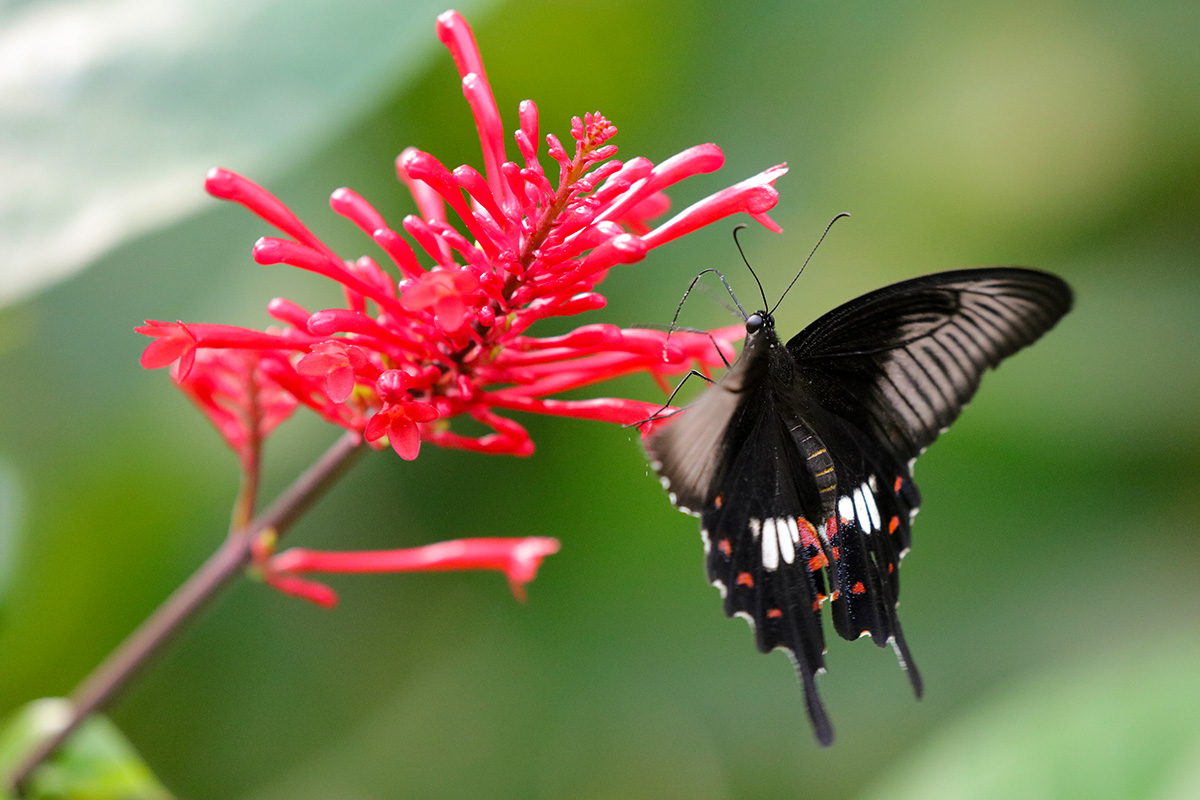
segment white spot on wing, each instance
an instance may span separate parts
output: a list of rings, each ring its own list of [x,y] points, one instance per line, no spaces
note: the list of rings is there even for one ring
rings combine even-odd
[[[877,531],[882,529],[882,522],[880,514],[875,501],[873,491],[864,485],[864,490],[863,494],[869,515],[872,529]],[[873,476],[871,481],[874,482]]]
[[[840,516],[847,520],[853,520],[855,516],[855,509],[853,501],[849,496],[843,496],[839,499],[838,506],[838,511]]]
[[[736,611],[734,616],[745,620],[752,631],[756,631],[756,624],[754,618],[749,613],[742,611]]]
[[[761,521],[756,518],[749,518],[749,525],[752,535],[753,540],[758,540],[761,532]]]
[[[707,529],[701,528],[700,533],[702,539],[705,555],[709,555],[711,551],[711,543]]]
[[[780,553],[783,561],[789,564],[793,563],[795,559],[795,544],[787,524],[790,520],[783,518],[776,519],[776,528]],[[795,524],[792,520],[791,528],[795,530]]]
[[[722,580],[716,579],[711,582],[714,587],[717,588],[719,592],[722,599],[725,599],[728,593],[727,587]]]
[[[764,521],[762,528],[762,563],[766,570],[773,571],[778,568],[780,553],[780,543],[776,528],[776,519],[769,518]]]
[[[853,500],[857,516],[860,526],[864,531],[869,533],[871,529],[871,523],[865,500],[863,493],[863,487],[860,486],[854,490],[853,496]]]

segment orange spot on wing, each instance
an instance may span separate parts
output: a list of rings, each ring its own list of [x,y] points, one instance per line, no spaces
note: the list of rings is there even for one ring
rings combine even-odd
[[[893,516],[889,523],[889,533],[894,533],[897,528],[898,528],[900,521],[898,516]]]
[[[808,520],[802,517],[798,517],[796,521],[800,534],[802,544],[806,546],[819,547],[816,535],[816,529]]]
[[[889,574],[893,572],[894,572],[895,565],[889,562],[888,566],[888,570]]]
[[[865,592],[865,585],[860,581],[854,584],[851,588],[852,594],[861,594]]]
[[[740,572],[737,577],[737,584],[746,586],[749,588],[754,588],[754,580],[752,575],[747,572]]]
[[[781,609],[776,608],[768,609],[766,616],[770,619],[777,619],[782,617],[783,613]]]
[[[840,591],[835,589],[830,596],[830,600],[836,602],[840,597]]]
[[[723,504],[723,495],[717,495],[714,499],[714,504],[717,509],[721,508]]]
[[[731,555],[732,549],[730,540],[726,539],[722,539],[718,541],[718,549],[727,557]]]
[[[835,560],[837,560],[840,558],[839,549],[837,546],[831,548],[832,554]]]
[[[902,477],[897,477],[894,484],[894,492],[898,493],[900,492],[903,480]]]
[[[811,572],[815,572],[827,566],[828,562],[823,553],[818,553],[818,555],[811,557],[808,561],[808,570]]]

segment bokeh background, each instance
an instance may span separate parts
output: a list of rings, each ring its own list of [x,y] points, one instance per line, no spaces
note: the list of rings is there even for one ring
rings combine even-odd
[[[526,461],[424,449],[418,462],[371,454],[294,532],[291,543],[331,549],[397,548],[468,535],[557,535],[563,542],[518,606],[495,573],[335,578],[342,606],[329,613],[243,580],[220,598],[110,711],[111,716],[171,791],[188,798],[745,798],[819,795],[846,798],[1193,798],[1200,795],[1200,122],[1200,6],[1192,0],[768,3],[655,0],[465,3],[509,130],[520,99],[537,100],[545,130],[567,135],[570,116],[598,108],[618,124],[621,155],[662,159],[696,142],[719,142],[727,167],[674,190],[676,208],[779,161],[790,163],[775,216],[786,232],[748,231],[743,243],[771,296],[780,293],[832,215],[848,210],[776,316],[791,331],[838,303],[890,281],[961,266],[1013,263],[1055,270],[1077,289],[1076,309],[1043,342],[1005,363],[915,471],[926,498],[904,569],[902,619],[928,693],[916,703],[890,651],[832,638],[822,689],[838,731],[832,750],[815,746],[794,675],[783,655],[759,656],[743,623],[725,619],[703,572],[696,522],[670,507],[630,431],[579,421],[525,418],[539,449]],[[316,308],[338,302],[319,278],[251,263],[249,247],[267,228],[244,211],[203,197],[203,171],[216,163],[264,182],[346,257],[371,251],[359,234],[327,209],[328,193],[348,184],[394,221],[413,208],[393,176],[392,157],[413,144],[451,164],[481,164],[473,127],[450,56],[435,41],[433,3],[74,1],[6,3],[0,10],[0,268],[7,305],[0,309],[0,715],[40,696],[63,695],[218,544],[236,486],[235,459],[162,373],[140,370],[137,325],[145,317],[264,325],[266,300],[281,294]],[[676,242],[607,280],[608,308],[581,321],[666,324],[687,282],[701,267],[724,267],[745,298],[755,294],[729,238],[729,223]],[[267,494],[283,486],[337,435],[301,414],[267,448]],[[719,302],[700,296],[684,312],[691,325],[729,324]],[[650,400],[661,396],[648,379],[630,379],[605,391]]]

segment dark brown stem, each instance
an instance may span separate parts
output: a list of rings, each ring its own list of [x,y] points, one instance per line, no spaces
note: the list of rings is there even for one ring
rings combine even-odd
[[[337,441],[266,510],[240,529],[232,532],[213,555],[165,601],[78,686],[72,697],[72,716],[63,727],[38,745],[11,775],[8,786],[17,794],[34,769],[57,750],[87,716],[108,704],[216,594],[250,562],[252,544],[259,532],[270,529],[280,536],[334,483],[350,468],[365,451],[358,434],[348,432]]]

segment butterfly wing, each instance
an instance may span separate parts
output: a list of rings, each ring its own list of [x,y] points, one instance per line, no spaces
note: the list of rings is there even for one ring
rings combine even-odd
[[[888,286],[848,302],[819,318],[786,345],[797,370],[797,391],[821,407],[805,416],[833,454],[837,500],[828,535],[836,556],[831,564],[832,614],[836,631],[849,640],[869,633],[877,644],[892,643],[919,696],[922,683],[909,655],[896,613],[899,590],[899,562],[911,545],[911,520],[920,505],[920,494],[911,477],[912,461],[955,419],[978,388],[983,372],[1044,334],[1071,308],[1071,290],[1056,276],[1021,268],[988,268],[940,273]]]
[[[834,731],[816,690],[815,675],[824,670],[824,640],[819,610],[827,595],[824,571],[830,560],[817,529],[824,519],[819,480],[812,475],[826,469],[830,457],[807,431],[790,394],[771,366],[772,358],[792,361],[773,332],[749,339],[738,361],[694,403],[648,437],[646,446],[674,504],[701,517],[708,578],[722,592],[726,614],[745,618],[754,630],[757,646],[763,653],[782,648],[792,658],[804,688],[808,713],[819,741],[831,743]]]
[[[1068,286],[1058,277],[1034,270],[1002,267],[944,272],[894,284],[857,298],[825,314],[789,341],[787,347],[797,362],[808,391],[825,409],[850,422],[904,462],[914,458],[954,421],[977,389],[984,371],[1043,335],[1070,309],[1073,297]]]

